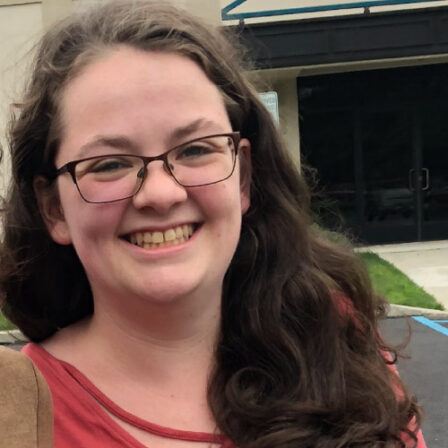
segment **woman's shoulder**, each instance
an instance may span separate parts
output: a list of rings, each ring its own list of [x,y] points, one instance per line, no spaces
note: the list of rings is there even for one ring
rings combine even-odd
[[[53,358],[51,354],[38,344],[34,343],[27,343],[22,349],[22,354],[27,356],[25,357],[31,361],[45,376],[46,366],[51,367],[51,364],[53,364]]]
[[[68,373],[67,371],[70,365],[59,358],[57,353],[55,353],[51,350],[49,350],[45,344],[29,343],[22,348],[22,352],[41,373],[50,387],[50,389],[54,396],[54,387],[58,385],[63,384],[68,380]]]
[[[82,326],[84,322],[78,322],[56,332],[48,338],[38,343],[28,343],[21,351],[32,359],[46,377],[44,369],[48,368],[57,370],[62,367],[64,362],[77,365],[73,358],[76,354],[78,358],[83,358],[82,352],[84,353],[82,341],[80,343],[80,335],[82,336],[83,330]]]
[[[42,375],[29,358],[23,354],[11,349],[0,347],[0,372],[1,376],[0,387],[1,416],[0,423],[0,432],[2,436],[2,443],[10,447],[48,447],[53,446],[53,424],[52,401],[49,389]]]

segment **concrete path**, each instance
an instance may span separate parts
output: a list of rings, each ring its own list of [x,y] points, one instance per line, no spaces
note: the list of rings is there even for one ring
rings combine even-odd
[[[362,250],[369,250],[376,253],[386,260],[390,262],[403,272],[417,284],[422,287],[431,294],[448,310],[448,240],[438,241],[378,246],[370,246]]]

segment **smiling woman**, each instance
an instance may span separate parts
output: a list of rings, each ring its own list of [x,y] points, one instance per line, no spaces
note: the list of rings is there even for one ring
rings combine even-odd
[[[244,73],[239,47],[224,30],[216,29],[163,2],[133,1],[106,4],[65,20],[45,34],[40,44],[28,87],[11,123],[10,146],[14,174],[3,222],[5,230],[1,248],[0,286],[3,312],[33,341],[23,350],[47,378],[54,402],[56,447],[216,447],[261,448],[366,446],[371,448],[425,446],[419,433],[420,409],[388,365],[390,356],[376,329],[382,303],[373,293],[367,275],[351,250],[338,248],[322,238],[311,225],[308,188],[284,149],[276,128]]]

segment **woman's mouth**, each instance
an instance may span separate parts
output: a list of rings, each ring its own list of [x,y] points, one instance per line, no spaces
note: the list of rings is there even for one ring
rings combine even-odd
[[[193,224],[184,224],[175,227],[154,231],[141,231],[130,234],[126,236],[126,240],[135,245],[145,249],[154,249],[184,243],[190,239],[196,229]]]

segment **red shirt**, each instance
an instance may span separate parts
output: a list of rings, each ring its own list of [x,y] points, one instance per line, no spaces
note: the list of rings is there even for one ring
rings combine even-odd
[[[44,376],[50,388],[52,394],[54,410],[54,426],[55,448],[148,448],[133,437],[109,416],[105,409],[118,418],[150,433],[168,438],[209,443],[221,443],[221,448],[233,448],[230,440],[222,435],[180,430],[176,430],[151,423],[137,417],[125,411],[112,402],[81,373],[73,366],[55,358],[37,344],[31,343],[25,346],[22,351],[31,359]]]
[[[22,351],[31,359],[44,376],[51,390],[54,408],[54,420],[55,448],[147,448],[133,437],[114,420],[110,416],[104,409],[122,420],[150,433],[168,438],[207,443],[220,443],[222,448],[234,448],[233,443],[223,435],[171,429],[148,422],[125,411],[112,402],[79,371],[71,365],[55,358],[37,344],[31,343],[25,346]],[[419,432],[417,448],[427,448],[420,431]],[[403,435],[403,441],[408,441],[407,437]],[[413,446],[412,441],[409,446]]]

